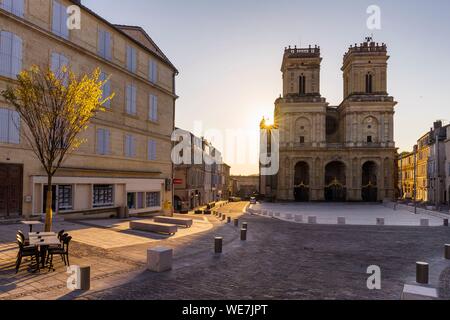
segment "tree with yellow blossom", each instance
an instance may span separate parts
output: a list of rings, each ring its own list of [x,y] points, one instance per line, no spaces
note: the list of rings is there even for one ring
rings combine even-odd
[[[22,71],[17,77],[17,81],[6,89],[1,94],[18,112],[25,127],[21,130],[21,134],[41,163],[46,172],[48,179],[48,188],[46,206],[45,231],[49,233],[52,229],[52,179],[68,155],[86,141],[80,138],[80,133],[86,130],[92,118],[104,110],[103,105],[113,98],[114,94],[108,97],[103,97],[103,87],[108,79],[104,81],[100,80],[100,70],[96,69],[92,74],[77,76],[67,67],[62,68],[59,72],[55,73],[48,69],[44,69],[34,66],[27,70]]]

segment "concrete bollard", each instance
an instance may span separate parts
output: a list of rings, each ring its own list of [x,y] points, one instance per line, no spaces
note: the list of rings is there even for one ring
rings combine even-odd
[[[218,212],[218,217],[221,218],[222,214],[221,212]]]
[[[423,227],[429,227],[429,219],[421,219],[420,221],[420,225]]]
[[[273,217],[274,216],[273,212],[270,212],[268,213],[269,217]]]
[[[448,227],[449,225],[449,219],[444,219],[444,222],[443,223],[445,227]]]
[[[79,279],[78,281],[77,290],[85,291],[89,291],[90,289],[90,282],[91,278],[90,273],[90,267],[88,266],[86,267],[80,267],[79,270]]]
[[[338,225],[346,225],[346,218],[344,217],[338,217],[337,221]]]
[[[278,212],[274,214],[275,217],[280,218],[281,217],[281,213]]]
[[[290,214],[286,214],[285,217],[287,220],[292,220],[293,217],[292,214],[288,213]]]
[[[247,229],[242,228],[241,231],[241,241],[246,241],[247,239]]]
[[[420,284],[428,284],[429,282],[429,264],[424,262],[417,262],[416,265],[416,282]]]
[[[222,215],[222,220],[223,222],[226,218],[226,215]]]
[[[248,230],[248,223],[247,222],[243,222],[242,224],[242,228],[246,230]]]
[[[376,223],[378,226],[384,226],[385,224],[385,219],[383,218],[377,218]]]
[[[450,244],[446,244],[445,247],[445,258],[446,260],[450,260]]]
[[[222,253],[223,239],[222,237],[215,237],[215,254],[220,254]]]
[[[309,216],[308,219],[308,224],[317,224],[317,217],[315,216]]]
[[[231,217],[227,217],[227,223],[231,223]]]
[[[234,226],[237,227],[239,226],[239,219],[234,219]]]
[[[159,272],[157,273],[168,271],[172,269],[173,249],[168,248],[164,247],[156,247],[158,248],[148,249],[147,254],[147,266],[149,270],[155,272]]]
[[[301,215],[296,215],[295,218],[295,222],[299,223],[303,223],[303,216]]]

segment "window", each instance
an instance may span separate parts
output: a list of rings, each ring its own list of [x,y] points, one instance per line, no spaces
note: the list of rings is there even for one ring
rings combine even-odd
[[[127,193],[127,205],[128,209],[135,209],[136,207],[136,193]]]
[[[20,144],[20,118],[19,114],[15,111],[3,108],[0,108],[0,143],[15,144]]]
[[[136,86],[132,85],[127,85],[126,90],[126,112],[131,115],[136,115],[136,107],[137,91]]]
[[[146,196],[146,203],[147,207],[151,208],[154,207],[159,207],[161,206],[160,197],[160,192],[148,192]]]
[[[110,133],[109,129],[105,129],[101,128],[97,130],[97,154],[102,155],[106,155],[110,154]]]
[[[67,57],[60,53],[52,53],[51,60],[51,71],[56,75],[57,75],[61,72],[62,72],[63,67],[68,67],[69,65],[69,60]]]
[[[306,137],[302,136],[300,138],[300,143],[303,144],[305,143],[305,138]]]
[[[22,68],[22,39],[14,34],[10,32],[4,31],[0,31],[0,75],[11,78],[15,78],[20,72]]]
[[[137,53],[135,48],[130,46],[127,46],[127,69],[132,72],[135,73],[137,69]]]
[[[102,101],[111,95],[111,83],[109,80],[103,85],[102,90],[103,88]],[[108,75],[106,73],[102,72],[100,75],[100,79],[101,81],[105,81],[108,79]],[[104,105],[105,107],[110,108],[111,104],[111,102],[109,99]]]
[[[149,140],[148,143],[148,160],[153,161],[155,161],[157,157],[156,154],[156,141],[154,140]]]
[[[299,81],[299,94],[304,95],[306,92],[306,80],[305,76],[301,75],[303,76],[300,76]]]
[[[58,209],[59,211],[72,210],[73,208],[73,203],[72,198],[73,200],[72,186],[70,185],[59,185],[58,188]]]
[[[157,83],[158,75],[158,66],[156,62],[152,60],[150,60],[149,65],[149,78],[150,82],[155,83]]]
[[[99,39],[98,40],[98,54],[105,59],[106,59],[110,61],[112,60],[112,55],[111,38],[111,34],[107,31],[103,30],[99,30],[98,35]]]
[[[367,136],[367,143],[372,143],[373,141],[373,140],[372,136]]]
[[[156,122],[158,121],[158,97],[153,95],[150,95],[149,100],[150,104],[149,111],[149,120]]]
[[[94,185],[93,188],[93,206],[94,208],[105,207],[113,206],[114,204],[114,198],[113,185]]]
[[[125,156],[128,157],[135,157],[136,155],[136,144],[135,137],[129,134],[126,134],[125,137]]]
[[[369,93],[373,93],[373,78],[372,74],[368,73],[366,76],[366,93],[371,94]]]
[[[22,17],[23,17],[24,13],[24,0],[2,0],[0,7],[1,8],[17,16]]]
[[[52,31],[53,33],[61,37],[68,39],[69,37],[69,32],[67,24],[68,18],[67,7],[54,0],[53,3],[53,10]]]

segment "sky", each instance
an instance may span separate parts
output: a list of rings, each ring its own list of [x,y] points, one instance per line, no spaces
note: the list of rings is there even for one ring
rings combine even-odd
[[[178,69],[180,73],[176,80],[178,99],[176,105],[176,126],[206,137],[221,150],[227,163],[231,165],[233,174],[254,174],[258,172],[258,137],[259,123],[263,116],[273,118],[274,101],[283,92],[280,69],[285,46],[296,46],[320,45],[323,58],[321,76],[321,93],[331,105],[338,105],[342,100],[342,65],[343,55],[351,44],[362,42],[366,36],[373,34],[374,41],[387,44],[389,56],[388,91],[397,101],[395,120],[395,138],[399,151],[411,150],[416,141],[430,128],[435,120],[450,121],[450,0],[421,1],[413,0],[382,1],[348,0],[319,0],[313,1],[283,0],[129,0],[82,0],[83,4],[113,23],[142,26]],[[381,30],[369,30],[366,23],[369,16],[367,9],[372,4],[381,8]]]

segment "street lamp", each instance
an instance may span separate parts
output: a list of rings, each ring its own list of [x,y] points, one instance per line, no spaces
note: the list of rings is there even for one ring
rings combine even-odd
[[[414,211],[416,215],[417,213],[417,159],[418,145],[415,145],[414,148],[414,187]]]

